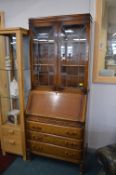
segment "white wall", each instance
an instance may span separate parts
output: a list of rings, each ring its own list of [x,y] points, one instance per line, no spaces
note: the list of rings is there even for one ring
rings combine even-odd
[[[91,61],[90,70],[90,88],[88,112],[88,139],[89,147],[92,148],[97,148],[97,147],[116,142],[116,89],[116,85],[106,84],[108,85],[100,84],[92,84],[92,64],[93,60],[91,58],[90,63]],[[6,27],[19,27],[17,26],[28,28],[28,18],[32,17],[49,16],[55,15],[72,14],[89,13],[90,11],[94,19],[95,15],[95,0],[57,0],[22,0],[18,1],[14,0],[0,0],[0,11],[5,11],[6,23]],[[92,38],[91,51],[91,56],[92,58],[93,51],[93,47],[94,25],[92,25],[92,30],[91,34]]]
[[[67,14],[84,13],[88,13],[89,11],[89,0],[18,0],[0,0],[0,10],[1,10],[5,11],[6,17],[6,26],[9,27],[14,27],[12,26],[18,27],[22,26],[23,27],[28,28],[28,19],[31,17],[39,17],[44,16],[61,15]]]
[[[116,142],[116,85],[110,84],[93,84],[91,80],[90,82],[90,87],[91,87],[90,91],[90,95],[89,118],[89,132],[88,136],[89,146],[91,148],[95,148]],[[96,0],[90,0],[90,11],[92,15],[94,20],[95,20],[95,8]],[[92,58],[93,56],[93,48],[94,30],[94,24],[93,22],[92,29],[92,40],[91,47],[92,45],[91,53]],[[92,68],[91,70],[91,76],[92,74]],[[93,62],[93,60],[90,61]]]

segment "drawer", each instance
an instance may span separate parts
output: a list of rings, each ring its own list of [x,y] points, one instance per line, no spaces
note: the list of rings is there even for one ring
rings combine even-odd
[[[22,155],[22,150],[21,141],[18,137],[14,139],[15,138],[9,137],[4,137],[3,139],[4,151],[7,152],[15,153],[21,155]]]
[[[36,122],[28,121],[27,122],[27,129],[34,130],[32,131],[37,131],[41,132],[55,135],[64,136],[70,138],[82,139],[83,137],[83,130],[84,132],[83,128],[69,127],[62,126],[49,124],[45,123]]]
[[[2,135],[6,137],[11,137],[16,138],[14,137],[18,138],[16,137],[20,138],[21,137],[21,133],[19,128],[7,127],[3,126],[2,129]]]
[[[28,140],[37,141],[41,142],[48,143],[61,146],[74,149],[82,149],[83,144],[82,140],[72,139],[67,139],[69,138],[54,135],[42,133],[41,132],[29,131],[27,133],[27,138]]]
[[[31,152],[42,155],[44,155],[52,157],[61,159],[66,160],[77,163],[82,159],[82,152],[83,151],[79,150],[70,149],[58,146],[52,144],[48,144],[40,142],[28,141],[28,144],[30,148]]]

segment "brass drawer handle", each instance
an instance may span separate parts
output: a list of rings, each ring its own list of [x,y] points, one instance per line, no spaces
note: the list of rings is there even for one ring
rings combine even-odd
[[[70,132],[67,131],[66,134],[70,136],[77,136],[77,133],[76,133],[72,132],[74,133]]]
[[[29,138],[33,140],[36,140],[36,136],[30,136]]]
[[[42,151],[44,149],[41,147],[37,147],[38,152],[39,151]]]
[[[43,140],[43,138],[39,136],[32,136],[33,141],[34,140],[39,140],[37,141]]]
[[[79,145],[72,143],[71,146],[74,147],[78,147]]]
[[[39,146],[40,147],[33,145],[32,144],[32,149],[36,151],[42,151],[43,149],[43,148]]]
[[[40,131],[43,129],[40,127],[32,126],[32,129]]]
[[[15,145],[15,141],[13,140],[9,140],[8,142],[10,143],[8,144]]]
[[[65,144],[66,146],[77,147],[79,146],[75,143],[71,143],[66,141]]]
[[[68,156],[76,156],[76,154],[74,153],[65,152],[65,155]]]
[[[35,150],[37,148],[35,147],[37,146],[33,145],[30,147]]]
[[[8,130],[9,135],[10,134],[14,134],[14,130]]]
[[[43,139],[43,137],[38,137],[40,136],[36,137],[36,138],[38,141],[42,141]]]

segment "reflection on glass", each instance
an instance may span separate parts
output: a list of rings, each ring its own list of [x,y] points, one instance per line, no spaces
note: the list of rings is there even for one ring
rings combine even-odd
[[[5,50],[6,48],[5,53],[5,59],[1,59],[0,72],[0,81],[1,79],[0,83],[4,79],[3,83],[1,83],[0,90],[0,95],[4,97],[17,98],[18,98],[19,94],[18,89],[18,78],[17,63],[16,46],[16,36],[14,35],[4,36],[5,42],[5,46],[6,44]]]
[[[104,76],[116,76],[116,0],[102,0],[103,4],[102,19],[101,38],[100,48],[102,52],[101,53],[100,58],[101,56],[100,68],[99,75]]]
[[[18,115],[18,122],[17,123],[13,122],[16,124],[19,124],[20,123],[19,119],[20,121],[19,117],[20,119],[19,115],[20,116],[19,100],[20,99],[14,99],[16,98],[12,99],[14,98],[3,98],[3,96],[0,100],[0,102],[1,114],[3,123],[7,123],[5,122],[9,123],[13,123],[10,121],[9,122],[10,116],[11,118],[13,114],[16,115],[14,114]]]
[[[53,27],[40,27],[38,28],[33,28],[34,33],[33,46],[33,55],[34,59],[33,64],[33,81],[34,79],[33,85],[36,86],[51,85],[49,86],[53,85],[54,68],[55,58],[55,49],[54,32]]]
[[[86,30],[86,26],[84,25],[64,25],[63,27],[62,25],[62,30],[60,35],[60,39],[59,43],[60,47],[61,65],[61,76],[62,86],[73,87],[83,86],[84,84],[85,66],[86,68],[87,62],[87,45]]]
[[[26,107],[28,97],[29,95],[31,83],[30,82],[30,58],[29,54],[30,56],[29,51],[30,51],[29,48],[29,37],[25,35],[23,35],[23,70],[24,84],[24,97],[25,105]]]
[[[20,113],[19,106],[19,96],[18,79],[18,69],[17,60],[16,43],[16,35],[6,35],[4,36],[5,46],[5,55],[4,59],[0,59],[0,83],[1,81],[0,88],[0,104],[1,114],[3,117],[3,122],[8,122],[8,116],[11,116],[11,114],[15,114],[15,113],[19,114]],[[2,50],[1,51],[2,53]]]

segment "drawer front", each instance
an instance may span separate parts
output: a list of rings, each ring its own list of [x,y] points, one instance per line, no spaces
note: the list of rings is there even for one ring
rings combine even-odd
[[[2,127],[2,132],[3,136],[8,137],[17,138],[17,136],[20,140],[21,135],[20,130],[12,127]]]
[[[35,131],[39,131],[45,133],[56,135],[63,136],[70,138],[82,139],[83,137],[83,128],[67,127],[62,126],[54,125],[43,123],[37,122],[27,121],[27,129],[29,129]]]
[[[74,149],[82,149],[83,144],[82,140],[72,139],[67,139],[69,138],[53,135],[47,134],[39,132],[32,131],[28,131],[27,134],[27,139],[34,141],[45,142],[43,143],[48,143],[61,146]]]
[[[28,144],[30,148],[31,152],[36,153],[41,155],[41,154],[53,157],[59,158],[70,161],[75,162],[79,162],[82,158],[82,151],[80,150],[75,150],[62,147],[53,145],[52,144],[48,144],[40,142],[28,141]]]
[[[11,137],[10,138],[8,137],[4,137],[3,139],[4,151],[7,152],[15,153],[21,155],[22,155],[22,151],[21,140],[18,138],[15,139]]]

